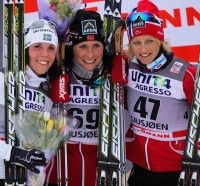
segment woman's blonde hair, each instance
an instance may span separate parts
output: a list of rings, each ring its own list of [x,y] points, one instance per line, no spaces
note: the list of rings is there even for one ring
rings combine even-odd
[[[172,51],[172,50],[168,42],[166,41],[162,42],[164,41],[159,41],[161,42],[161,46],[166,53],[171,53]],[[134,59],[134,54],[131,48],[131,43],[130,45],[131,41],[130,43],[129,41],[127,54],[128,58],[128,61],[132,61],[133,57]]]

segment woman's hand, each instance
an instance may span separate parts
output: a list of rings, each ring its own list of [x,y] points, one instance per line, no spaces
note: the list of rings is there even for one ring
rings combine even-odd
[[[46,161],[45,155],[42,151],[35,149],[28,150],[19,148],[15,146],[13,146],[11,151],[10,162],[12,163],[19,164],[25,167],[31,171],[35,173],[39,174],[40,172],[38,168],[35,167],[39,166],[45,166],[47,164]]]

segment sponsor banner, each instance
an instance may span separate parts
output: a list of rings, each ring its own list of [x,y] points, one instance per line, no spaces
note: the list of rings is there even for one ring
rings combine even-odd
[[[39,19],[38,10],[37,4],[37,0],[24,0],[25,4],[24,3],[25,18],[25,27],[29,27],[27,26],[29,25],[35,20]]]
[[[158,7],[160,11],[160,17],[162,17],[165,34],[165,39],[170,45],[173,49],[175,55],[186,60],[190,62],[194,62],[198,61],[200,50],[200,36],[199,38],[200,32],[200,0],[169,0],[165,1],[161,0],[152,0]],[[25,3],[26,7],[26,13],[25,21],[29,20],[30,21],[34,19],[38,19],[37,8],[37,0],[32,0],[31,3],[27,0],[24,1],[29,3]],[[97,11],[103,16],[104,6],[104,0],[84,0],[87,9]],[[122,18],[126,18],[128,14],[137,4],[138,0],[122,0]],[[125,33],[124,40],[124,46],[126,49],[128,41]]]

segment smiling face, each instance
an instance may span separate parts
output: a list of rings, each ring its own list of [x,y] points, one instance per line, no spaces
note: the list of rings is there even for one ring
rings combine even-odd
[[[55,59],[57,50],[55,45],[41,42],[42,43],[39,43],[33,44],[29,46],[29,64],[30,68],[34,71],[37,76],[45,74],[52,65]]]
[[[141,35],[143,36],[138,36],[133,38],[130,43],[130,46],[132,51],[134,55],[142,64],[146,65],[152,63],[152,62],[158,54],[160,49],[161,43],[162,42],[158,39],[152,36],[148,35]]]
[[[104,47],[102,43],[98,41],[84,41],[86,42],[82,42],[74,46],[73,50],[74,54],[74,58],[77,63],[83,68],[86,70],[90,71],[95,69],[98,64],[102,61]]]

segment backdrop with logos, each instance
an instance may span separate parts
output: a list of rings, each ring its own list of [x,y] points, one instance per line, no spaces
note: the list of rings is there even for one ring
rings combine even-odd
[[[159,12],[162,19],[165,33],[165,40],[169,43],[173,50],[176,56],[184,59],[190,62],[197,62],[199,58],[200,50],[200,0],[169,0],[165,1],[161,0],[152,0],[158,7],[160,11]],[[39,18],[38,11],[37,0],[30,0],[25,0],[25,26],[29,22],[31,22]],[[104,10],[104,6],[105,0],[83,0],[84,3],[86,3],[86,8],[92,10],[99,12],[103,18]],[[137,6],[137,2],[140,0],[122,0],[122,13],[121,15],[124,19],[132,9]],[[127,43],[127,38],[125,33],[124,40],[124,46],[126,49]],[[47,0],[38,0],[39,1],[49,1]]]

